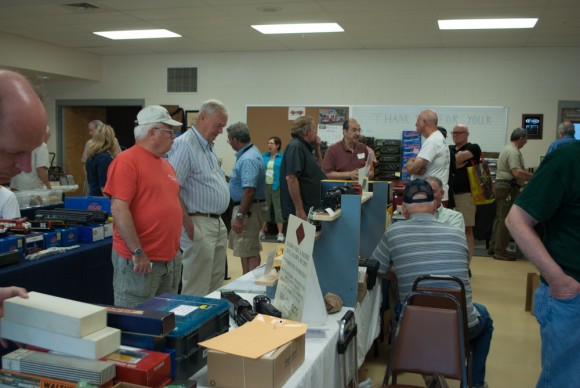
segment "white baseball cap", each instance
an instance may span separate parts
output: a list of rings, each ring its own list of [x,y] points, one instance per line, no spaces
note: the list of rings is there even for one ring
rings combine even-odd
[[[144,108],[138,113],[137,118],[137,124],[140,125],[159,123],[167,124],[173,126],[182,126],[182,123],[178,121],[172,119],[168,112],[166,108],[158,105],[154,105],[152,106],[148,106]]]

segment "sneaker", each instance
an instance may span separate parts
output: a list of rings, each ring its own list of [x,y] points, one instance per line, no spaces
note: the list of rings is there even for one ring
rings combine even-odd
[[[277,236],[277,242],[283,242],[285,241],[285,237],[283,233],[279,233]]]
[[[264,239],[265,241],[266,236],[264,232],[262,231],[260,231],[259,234],[259,239],[263,241]]]

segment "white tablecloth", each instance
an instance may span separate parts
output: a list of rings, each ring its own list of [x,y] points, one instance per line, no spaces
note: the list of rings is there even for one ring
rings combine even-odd
[[[306,336],[305,359],[303,363],[285,384],[284,388],[295,387],[341,387],[342,372],[340,366],[337,350],[338,335],[339,329],[338,323],[346,312],[353,309],[343,307],[340,312],[328,316],[325,326],[308,329]],[[357,365],[361,366],[374,340],[378,336],[380,328],[379,314],[381,299],[381,293],[380,282],[377,282],[373,290],[369,291],[361,304],[354,309],[357,326]],[[264,266],[262,266],[224,286],[223,289],[235,291],[242,297],[252,303],[254,296],[260,294],[265,294],[266,287],[255,285],[254,280],[262,274]],[[204,367],[190,379],[197,381],[198,387],[209,387],[207,379],[207,367]],[[211,298],[220,298],[220,293],[217,291],[207,296]],[[346,365],[350,367],[352,361],[347,356]],[[235,323],[230,319],[231,328],[236,328]]]

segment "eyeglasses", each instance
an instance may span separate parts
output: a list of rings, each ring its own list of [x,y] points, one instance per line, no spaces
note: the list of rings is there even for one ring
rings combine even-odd
[[[465,134],[468,132],[460,132],[452,131],[451,134],[454,135],[458,135]]]
[[[177,136],[177,134],[174,130],[165,128],[155,127],[153,128],[161,131],[164,131],[170,133],[171,136]]]
[[[358,133],[356,132],[360,133],[361,132],[361,128],[350,128],[349,131],[353,133]]]

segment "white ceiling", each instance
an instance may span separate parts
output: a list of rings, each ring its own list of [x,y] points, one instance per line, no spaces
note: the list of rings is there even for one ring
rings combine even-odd
[[[89,0],[84,2],[98,8],[94,10],[74,9],[62,4],[83,3],[72,0],[0,0],[0,31],[101,55],[189,53],[236,51],[269,51],[347,49],[428,48],[553,47],[580,47],[580,0]],[[436,19],[472,18],[489,18],[494,17],[538,17],[539,21],[533,30],[438,31]],[[262,35],[250,27],[251,24],[286,23],[293,22],[337,22],[345,29],[344,33],[276,35]],[[92,31],[164,28],[180,34],[183,38],[115,41],[92,34]]]

